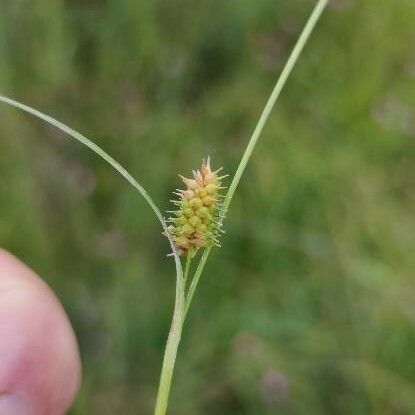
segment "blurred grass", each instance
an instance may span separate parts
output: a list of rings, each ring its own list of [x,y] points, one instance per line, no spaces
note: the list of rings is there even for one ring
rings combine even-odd
[[[408,0],[333,0],[286,88],[259,145],[230,212],[222,249],[212,256],[186,328],[173,389],[170,414],[358,414],[403,415],[415,413],[415,306],[413,302],[415,258],[415,140],[415,4]],[[208,154],[228,172],[233,172],[263,104],[314,2],[309,0],[206,1],[62,0],[0,2],[0,91],[46,111],[89,136],[127,166],[163,207],[168,208],[169,192],[178,185],[177,172],[186,173]],[[173,299],[173,264],[163,256],[169,249],[147,206],[108,167],[61,134],[10,108],[0,107],[0,243],[28,262],[50,283],[64,303],[77,332],[84,361],[84,385],[72,414],[151,414]]]

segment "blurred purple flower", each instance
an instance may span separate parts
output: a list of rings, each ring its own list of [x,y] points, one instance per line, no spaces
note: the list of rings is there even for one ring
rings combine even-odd
[[[268,405],[272,406],[283,405],[287,403],[289,392],[288,381],[285,375],[273,369],[269,369],[263,374],[260,385],[261,394],[264,400]]]

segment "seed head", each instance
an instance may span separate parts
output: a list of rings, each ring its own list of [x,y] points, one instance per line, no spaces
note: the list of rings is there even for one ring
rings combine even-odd
[[[168,232],[176,246],[180,255],[186,254],[193,255],[201,248],[209,247],[215,245],[219,246],[218,240],[220,231],[219,212],[221,207],[220,200],[221,181],[225,176],[219,176],[218,174],[222,169],[212,171],[210,164],[210,157],[202,161],[201,169],[193,171],[193,178],[188,178],[180,176],[187,188],[183,190],[178,190],[175,194],[179,196],[179,201],[172,201],[178,208],[173,212],[175,216],[169,219]]]

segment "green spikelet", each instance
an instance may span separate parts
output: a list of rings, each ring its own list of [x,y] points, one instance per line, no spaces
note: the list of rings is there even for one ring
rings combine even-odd
[[[206,160],[203,160],[201,168],[197,171],[193,171],[193,178],[191,179],[180,176],[187,187],[185,190],[178,190],[174,193],[180,199],[171,201],[179,208],[172,212],[174,217],[169,218],[170,225],[168,230],[178,250],[181,255],[186,254],[194,255],[198,249],[215,245],[219,246],[219,235],[221,232],[219,221],[220,201],[221,180],[226,176],[217,176],[221,169],[212,172],[210,164],[210,157]]]

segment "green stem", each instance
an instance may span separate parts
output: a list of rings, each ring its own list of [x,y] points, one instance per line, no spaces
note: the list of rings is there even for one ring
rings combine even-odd
[[[224,219],[232,199],[255,147],[272,110],[300,55],[315,26],[328,3],[328,0],[319,0],[315,7],[298,39],[290,56],[286,63],[280,76],[265,106],[247,146],[233,178],[225,197],[222,209],[219,216],[219,222],[222,223]],[[186,316],[205,265],[211,250],[209,247],[204,252],[195,273],[186,300],[185,311]]]
[[[267,102],[255,129],[249,141],[240,163],[237,169],[225,198],[223,208],[220,214],[219,222],[223,222],[227,210],[241,179],[245,169],[268,118],[279,96],[282,89],[286,82],[312,31],[328,2],[328,0],[319,0],[304,28],[281,74]],[[176,287],[181,290],[179,297],[176,290],[176,305],[171,328],[167,342],[156,405],[156,407],[154,415],[165,415],[167,408],[168,399],[177,351],[180,341],[183,324],[193,298],[196,289],[210,252],[212,248],[207,248],[203,253],[191,283],[187,296],[185,297],[184,287]],[[184,278],[180,281],[184,283]]]
[[[6,104],[14,107],[34,116],[42,120],[56,128],[62,131],[88,148],[100,157],[110,165],[134,187],[141,195],[149,205],[160,222],[168,239],[175,259],[176,271],[176,275],[182,272],[179,256],[176,248],[167,230],[167,224],[161,212],[153,200],[141,184],[118,162],[107,153],[100,147],[82,134],[54,118],[38,110],[18,101],[0,94],[0,101]]]
[[[183,280],[184,290],[186,290],[186,288],[189,272],[193,257],[191,253],[188,253],[186,257],[186,263],[185,267]]]
[[[164,415],[166,412],[171,385],[177,353],[181,338],[181,334],[186,314],[185,311],[185,295],[186,285],[193,257],[191,254],[187,254],[186,260],[185,269],[181,279],[181,284],[177,284],[176,289],[176,297],[175,308],[169,334],[167,341],[161,374],[154,415]]]
[[[157,397],[154,415],[165,415],[167,409],[168,401],[171,385],[175,363],[178,349],[181,338],[181,334],[183,325],[183,313],[175,313],[173,319],[167,342],[165,352]]]
[[[201,275],[205,265],[207,259],[212,248],[208,248],[204,250],[204,251],[201,258],[194,275],[186,297],[185,306],[184,317],[186,317],[192,301],[194,295]]]
[[[247,146],[230,185],[224,200],[223,207],[220,217],[222,222],[247,165],[252,155],[254,149],[273,108],[297,61],[303,49],[329,0],[319,0],[314,9],[297,41],[291,54],[288,59],[278,80],[265,106]]]
[[[177,274],[176,285],[176,293],[175,306],[171,326],[166,345],[158,390],[154,415],[165,415],[167,408],[174,368],[178,349],[180,343],[182,330],[184,321],[185,300],[185,296],[184,273]]]

